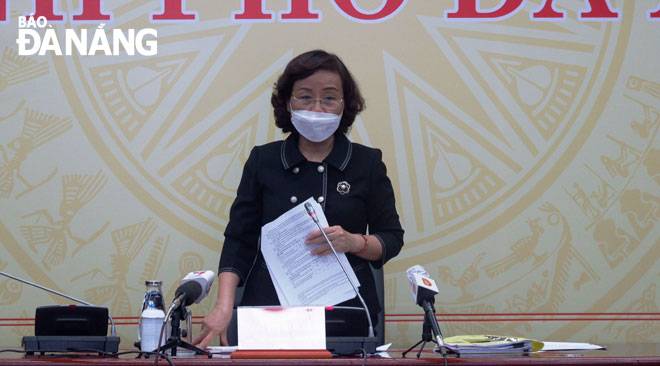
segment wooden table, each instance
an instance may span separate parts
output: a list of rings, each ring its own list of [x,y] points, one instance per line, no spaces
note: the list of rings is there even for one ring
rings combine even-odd
[[[533,365],[537,366],[546,365],[651,365],[660,365],[660,344],[612,344],[604,351],[595,351],[545,352],[521,356],[499,355],[448,357],[448,365]],[[79,366],[88,364],[126,366],[146,366],[155,364],[153,359],[134,359],[135,355],[124,355],[119,358],[102,358],[77,355],[70,355],[53,357],[23,358],[23,354],[9,353],[0,353],[0,366],[10,365],[23,366],[47,365],[70,366]],[[294,366],[303,365],[362,365],[362,358],[306,359],[263,359],[193,358],[174,358],[173,363],[178,366],[242,365]],[[412,352],[407,358],[401,358],[401,351],[389,351],[391,358],[367,358],[367,365],[381,365],[385,366],[400,365],[413,365],[417,366],[432,365],[443,365],[442,358],[425,351],[418,360]],[[166,361],[161,359],[158,365],[169,365]]]

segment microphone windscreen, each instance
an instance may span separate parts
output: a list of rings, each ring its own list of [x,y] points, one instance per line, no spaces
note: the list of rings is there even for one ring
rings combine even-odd
[[[179,286],[175,292],[175,297],[179,297],[180,295],[185,294],[186,295],[184,301],[182,305],[186,307],[192,304],[197,298],[201,296],[203,289],[199,283],[195,281],[189,281]]]

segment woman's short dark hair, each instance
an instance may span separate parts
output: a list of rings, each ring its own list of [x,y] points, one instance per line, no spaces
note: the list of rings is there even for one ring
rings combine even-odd
[[[341,133],[345,134],[353,123],[357,114],[364,110],[365,102],[360,92],[358,85],[340,58],[322,50],[312,50],[299,55],[289,62],[275,84],[271,99],[271,103],[274,109],[274,115],[276,126],[281,128],[283,132],[292,132],[297,133],[291,121],[291,116],[288,108],[294,83],[299,80],[304,79],[321,70],[336,72],[341,78],[343,91],[344,107],[342,118],[339,126],[335,134]]]

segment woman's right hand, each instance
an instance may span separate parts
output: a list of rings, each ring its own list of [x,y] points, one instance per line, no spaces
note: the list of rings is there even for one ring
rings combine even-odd
[[[228,347],[227,330],[232,318],[235,296],[237,287],[240,280],[238,276],[232,272],[221,272],[218,277],[218,288],[216,305],[207,316],[203,319],[201,332],[193,339],[192,343],[197,347],[203,349],[208,346],[215,337],[220,336],[221,345]]]
[[[222,307],[216,306],[204,319],[202,323],[202,329],[192,342],[197,347],[203,349],[210,343],[212,342],[215,337],[220,336],[221,345],[226,346],[228,345],[227,334],[227,329],[231,321],[232,315],[231,309],[228,311]]]

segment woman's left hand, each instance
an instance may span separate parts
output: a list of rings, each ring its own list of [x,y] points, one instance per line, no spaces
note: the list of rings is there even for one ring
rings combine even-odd
[[[324,231],[338,253],[355,251],[357,245],[362,242],[362,238],[359,235],[350,233],[344,230],[341,226],[338,225],[325,228]],[[323,256],[332,253],[332,249],[329,247],[320,231],[316,230],[308,235],[305,244],[309,245],[320,244],[324,244],[312,250],[311,254]]]

